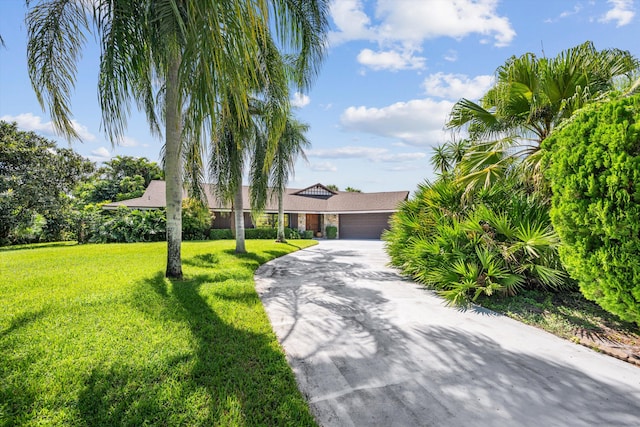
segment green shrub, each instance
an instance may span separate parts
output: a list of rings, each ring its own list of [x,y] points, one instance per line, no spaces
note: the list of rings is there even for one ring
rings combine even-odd
[[[234,238],[233,233],[231,229],[211,229],[209,233],[209,238],[212,240],[225,240],[232,239]]]
[[[245,229],[245,238],[248,239],[277,239],[277,229],[273,228],[268,228],[249,228]]]
[[[284,230],[286,239],[301,239],[301,237],[300,233],[297,229],[285,228]]]
[[[484,199],[466,208],[460,203],[462,191],[451,179],[443,178],[433,183],[426,183],[420,186],[414,197],[403,204],[398,212],[392,217],[390,230],[383,235],[392,264],[419,282],[435,289],[451,304],[464,305],[482,295],[508,294],[512,295],[525,288],[543,288],[562,289],[573,285],[566,280],[566,275],[557,255],[558,238],[552,228],[543,201],[540,197],[521,191],[508,180],[495,185],[492,194],[485,194]]]
[[[336,239],[338,230],[336,226],[328,225],[330,226],[326,226],[326,237],[329,239]]]
[[[549,151],[545,158],[547,175],[553,190],[551,217],[554,226],[561,238],[560,256],[571,276],[577,280],[585,297],[598,303],[601,307],[625,320],[640,324],[640,222],[640,95],[628,98],[594,105],[576,114],[568,123],[553,134],[543,146]]]
[[[94,224],[95,228],[91,231],[91,235],[88,239],[89,242],[96,243],[110,243],[114,242],[125,243],[140,242],[161,241],[166,239],[166,214],[164,209],[140,210],[131,210],[121,205],[116,211],[103,211],[101,214],[101,221]]]
[[[204,240],[207,238],[209,229],[211,228],[212,218],[210,211],[202,202],[196,199],[188,198],[182,202],[182,240]]]
[[[314,232],[311,230],[305,230],[303,234],[303,238],[306,239],[312,239],[314,235]]]

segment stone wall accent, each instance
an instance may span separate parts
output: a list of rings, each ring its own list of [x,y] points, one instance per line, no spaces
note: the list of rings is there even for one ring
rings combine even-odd
[[[306,229],[306,214],[302,213],[299,213],[298,216],[298,231],[303,234]]]
[[[337,214],[325,214],[324,217],[324,224],[323,231],[326,230],[326,226],[330,225],[334,226],[338,229],[336,238],[339,239],[339,215]]]

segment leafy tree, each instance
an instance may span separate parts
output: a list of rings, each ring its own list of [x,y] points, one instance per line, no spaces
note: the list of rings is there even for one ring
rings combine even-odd
[[[49,109],[55,129],[72,138],[79,138],[71,120],[70,99],[76,75],[76,67],[87,33],[94,33],[102,46],[98,91],[103,113],[103,125],[112,142],[122,139],[132,98],[144,110],[152,131],[159,133],[159,122],[164,121],[167,222],[167,277],[182,277],[181,256],[183,173],[183,159],[189,145],[196,145],[215,133],[217,117],[226,104],[218,102],[224,95],[233,98],[239,123],[247,123],[249,116],[248,96],[255,82],[264,79],[260,59],[260,50],[272,24],[282,47],[291,50],[291,61],[295,66],[295,81],[307,89],[324,51],[324,37],[327,28],[328,0],[300,1],[282,0],[254,2],[239,0],[207,2],[199,0],[103,0],[93,1],[43,0],[31,7],[27,17],[29,74],[40,103]]]
[[[615,49],[596,50],[590,41],[561,52],[554,58],[538,57],[532,53],[512,57],[496,71],[495,85],[482,97],[480,105],[465,98],[457,102],[452,109],[448,127],[455,130],[466,128],[475,144],[461,163],[460,179],[469,189],[482,185],[487,186],[499,179],[514,163],[522,160],[523,171],[534,180],[539,180],[540,145],[562,121],[567,119],[577,110],[619,88],[623,78],[629,85],[632,78],[638,70],[638,60],[627,51]]]
[[[70,149],[59,149],[55,143],[32,132],[19,131],[15,123],[0,122],[0,243],[8,243],[15,242],[22,229],[27,235],[37,239],[54,240],[63,238],[65,233],[70,231],[70,193],[79,181],[94,171],[94,165]],[[33,233],[34,221],[39,224],[39,233]]]
[[[154,162],[150,162],[145,158],[137,158],[129,156],[118,156],[104,163],[88,181],[80,185],[76,193],[83,203],[98,203],[106,201],[119,201],[139,197],[143,194],[146,188],[152,180],[163,179],[163,170]]]
[[[562,241],[560,255],[569,272],[579,283],[581,291],[586,297],[624,320],[640,324],[640,205],[640,95],[591,106],[581,111],[544,143],[549,153],[545,157],[545,168],[553,189],[551,219]]]
[[[361,193],[361,190],[349,186],[345,188],[345,190],[346,192]]]
[[[328,184],[330,185],[326,185],[326,189],[327,187],[328,189],[336,192],[339,191],[339,187],[338,186],[333,184]]]

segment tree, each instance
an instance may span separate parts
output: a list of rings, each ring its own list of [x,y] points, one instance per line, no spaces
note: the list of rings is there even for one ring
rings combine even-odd
[[[349,186],[345,188],[345,191],[348,192],[360,193],[363,192],[359,189],[357,189]]]
[[[32,132],[19,131],[16,123],[9,124],[0,120],[0,243],[10,243],[20,239],[15,234],[18,229],[30,227],[37,215],[44,219],[40,237],[49,240],[64,238],[63,232],[70,231],[69,225],[70,195],[73,188],[94,170],[94,165],[70,149],[59,149],[55,143]]]
[[[285,124],[285,128],[279,139],[271,167],[271,186],[278,199],[278,225],[277,242],[286,242],[284,227],[284,215],[283,198],[290,175],[294,172],[294,167],[297,157],[301,155],[306,159],[303,148],[310,147],[310,142],[305,135],[309,128],[307,124],[299,122],[293,118],[289,118]]]
[[[104,163],[93,175],[90,179],[79,187],[75,193],[84,203],[98,203],[106,201],[120,201],[141,196],[152,180],[163,179],[163,170],[154,162],[150,162],[145,158],[137,158],[129,156],[118,156]]]
[[[540,145],[560,123],[586,104],[599,100],[620,86],[620,78],[631,84],[631,77],[638,71],[638,61],[627,51],[615,49],[596,50],[590,41],[562,52],[554,58],[538,57],[531,52],[518,57],[512,57],[496,71],[495,85],[483,96],[479,105],[465,98],[454,104],[447,127],[456,130],[466,128],[475,144],[461,162],[460,181],[470,186],[489,185],[504,174],[505,170],[515,162],[522,160],[525,169],[533,179],[539,179]]]
[[[27,18],[29,37],[28,50],[29,74],[40,103],[49,109],[55,129],[71,138],[79,138],[71,120],[70,98],[76,73],[76,67],[87,33],[96,33],[101,44],[100,74],[98,91],[102,109],[103,126],[112,141],[120,141],[126,127],[130,101],[134,100],[145,112],[152,132],[160,133],[159,122],[164,121],[164,167],[166,182],[167,224],[167,277],[182,277],[181,252],[181,215],[185,146],[199,144],[216,131],[216,118],[226,104],[220,102],[221,96],[229,96],[234,100],[238,122],[245,123],[249,120],[248,96],[255,81],[264,80],[259,60],[261,43],[269,33],[271,24],[283,47],[291,50],[297,82],[307,89],[324,52],[324,38],[327,28],[328,0],[307,1],[281,0],[254,2],[235,0],[208,2],[197,0],[101,0],[90,2],[63,0],[43,0],[30,9]]]
[[[571,276],[577,280],[584,296],[624,320],[640,324],[640,232],[640,95],[591,106],[581,111],[543,144],[548,153],[544,158],[546,174],[552,185],[552,199],[551,220],[561,239],[560,256]]]
[[[333,184],[330,184],[326,186],[327,189],[328,187],[328,189],[336,192],[339,191],[339,187],[338,186]]]

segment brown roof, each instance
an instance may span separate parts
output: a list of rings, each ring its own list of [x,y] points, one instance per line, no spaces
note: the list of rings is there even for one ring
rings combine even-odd
[[[377,212],[396,212],[400,203],[408,198],[409,192],[405,191],[366,193],[346,192],[342,191],[334,192],[319,184],[303,189],[287,189],[283,201],[285,213],[354,213]],[[165,199],[165,181],[151,181],[145,192],[141,197],[112,203],[104,205],[104,209],[114,209],[121,205],[133,209],[147,209],[162,208],[166,206]],[[205,188],[209,209],[216,211],[230,211],[230,204],[221,202],[214,194],[212,185],[206,183]],[[249,191],[247,186],[243,186],[243,203],[245,212],[250,210],[249,197]],[[277,212],[277,199],[274,195],[267,204],[264,212]],[[317,190],[321,191],[326,189],[330,194],[315,196],[304,195],[296,193],[310,194]],[[187,197],[186,191],[183,197]]]

